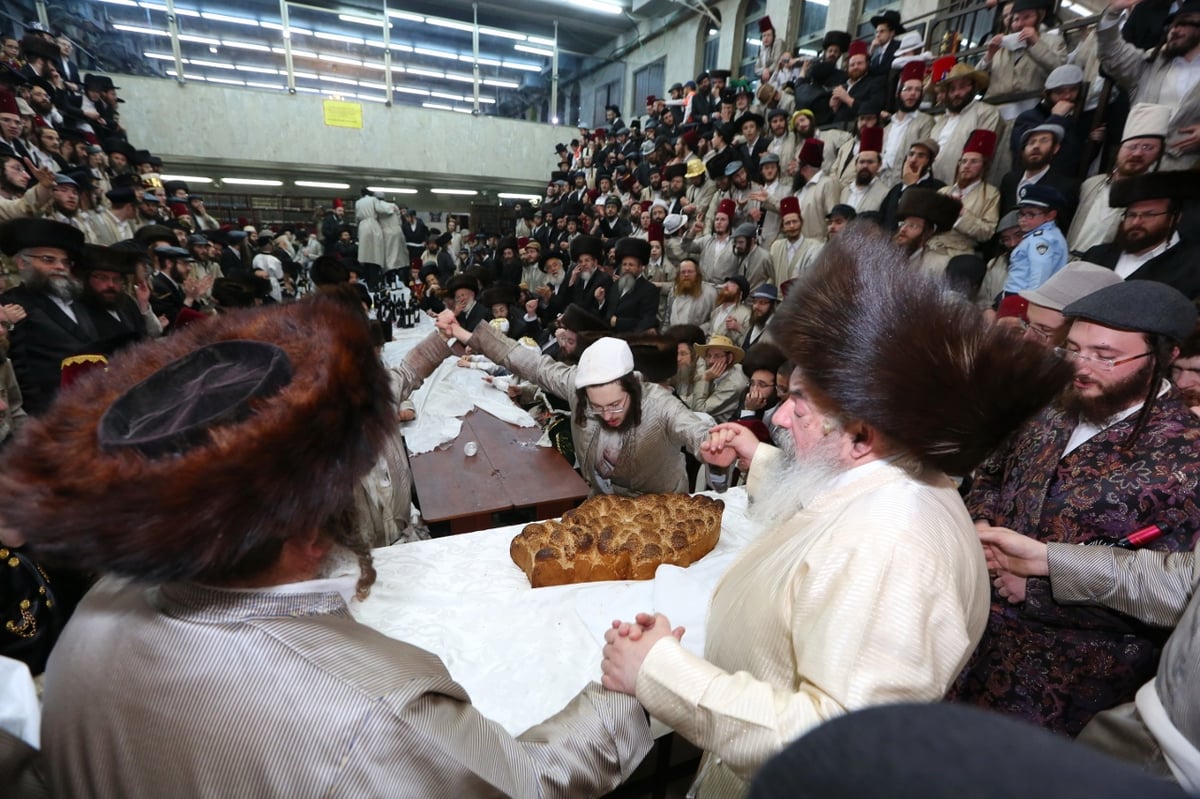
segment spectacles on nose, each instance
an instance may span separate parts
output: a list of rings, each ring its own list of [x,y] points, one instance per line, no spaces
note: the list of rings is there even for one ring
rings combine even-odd
[[[597,406],[589,402],[584,413],[592,418],[600,418],[606,414],[612,416],[621,416],[626,412],[630,396],[626,395],[622,400],[602,406]]]
[[[68,269],[73,268],[73,260],[65,256],[56,256],[45,254],[33,254],[25,256],[30,260],[41,264],[45,266],[50,266],[61,265]]]
[[[1026,320],[1021,320],[1021,326],[1023,331],[1030,332],[1043,341],[1047,341],[1051,338],[1052,333],[1034,325]]]
[[[1156,217],[1170,215],[1171,211],[1155,212],[1137,212],[1128,210],[1122,213],[1122,219],[1136,221],[1148,220]]]
[[[1114,370],[1117,366],[1147,357],[1154,353],[1148,351],[1140,354],[1113,359],[1101,357],[1085,355],[1079,351],[1060,347],[1053,350],[1059,355],[1069,361],[1079,363],[1086,363],[1107,372]]]
[[[1121,145],[1121,149],[1133,152],[1137,152],[1150,153],[1162,145],[1151,143],[1145,143],[1127,142]]]

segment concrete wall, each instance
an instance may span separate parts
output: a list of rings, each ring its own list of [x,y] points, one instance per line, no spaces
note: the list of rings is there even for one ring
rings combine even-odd
[[[203,83],[179,84],[171,80],[121,76],[122,123],[137,146],[148,148],[172,164],[205,162],[232,168],[254,163],[310,174],[317,180],[349,175],[436,185],[465,186],[493,191],[544,189],[546,178],[554,165],[554,144],[568,138],[572,130],[524,121],[364,102],[362,130],[325,126],[321,96],[302,94],[293,96]],[[448,182],[446,176],[462,176]]]

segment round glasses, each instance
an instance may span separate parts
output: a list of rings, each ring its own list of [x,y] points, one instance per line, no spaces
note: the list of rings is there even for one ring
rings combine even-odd
[[[1076,350],[1059,347],[1053,351],[1068,361],[1079,363],[1086,363],[1109,373],[1118,366],[1127,363],[1147,357],[1154,353],[1148,351],[1137,355],[1128,356],[1115,359],[1085,355]]]
[[[599,419],[606,415],[613,416],[622,416],[627,410],[630,398],[628,393],[622,400],[602,406],[598,406],[588,402],[584,412],[586,416],[593,419]]]

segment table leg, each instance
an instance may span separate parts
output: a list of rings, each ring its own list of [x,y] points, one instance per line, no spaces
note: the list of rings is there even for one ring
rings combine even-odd
[[[492,515],[491,513],[460,517],[449,521],[450,531],[454,535],[482,530],[489,529],[493,526]]]

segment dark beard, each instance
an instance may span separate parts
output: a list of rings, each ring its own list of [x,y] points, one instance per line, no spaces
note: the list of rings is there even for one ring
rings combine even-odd
[[[974,98],[974,94],[972,94],[960,101],[955,101],[948,97],[945,102],[945,105],[948,110],[955,113],[961,112]]]
[[[119,292],[115,291],[104,293],[97,292],[88,285],[85,284],[82,291],[81,298],[82,302],[94,308],[109,310],[114,310],[117,308],[119,299]]]
[[[1045,167],[1050,161],[1050,156],[1044,156],[1039,153],[1035,154],[1023,154],[1022,159],[1024,167],[1028,171],[1038,171]]]
[[[915,102],[906,105],[898,95],[897,97],[898,111],[906,113],[912,113],[918,110],[920,106],[920,98]]]
[[[761,314],[752,310],[750,320],[753,327],[765,327],[773,312],[773,309],[770,309]]]
[[[1122,252],[1143,252],[1159,245],[1168,240],[1173,233],[1173,229],[1168,228],[1159,235],[1152,236],[1148,234],[1135,241],[1131,241],[1123,226],[1119,226],[1114,240]]]
[[[1062,395],[1061,406],[1066,413],[1077,416],[1081,421],[1096,425],[1102,425],[1114,416],[1139,401],[1145,399],[1155,363],[1154,357],[1148,357],[1142,367],[1136,372],[1108,389],[1100,397],[1082,397],[1072,384],[1067,387]]]
[[[856,185],[860,187],[865,187],[870,184],[873,177],[869,171],[865,169],[860,169],[856,174]]]

